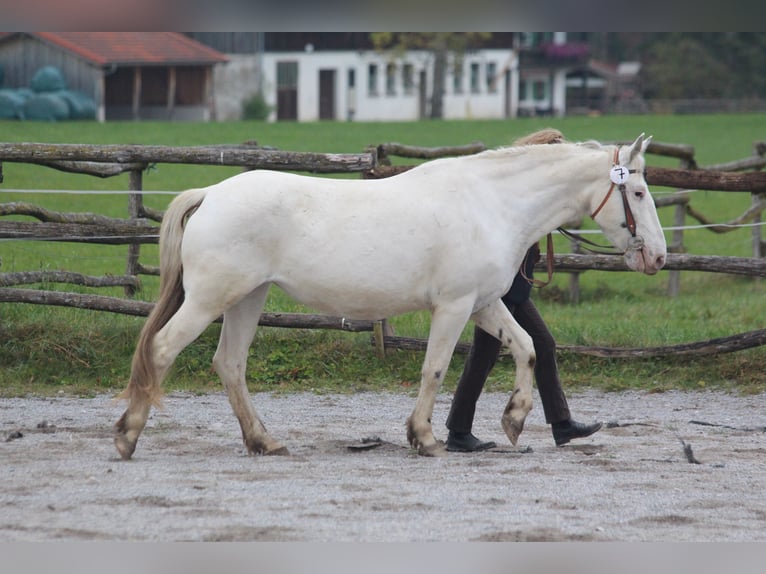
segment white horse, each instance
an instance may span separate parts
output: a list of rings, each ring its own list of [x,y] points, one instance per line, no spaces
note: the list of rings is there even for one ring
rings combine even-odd
[[[161,296],[142,330],[133,361],[130,381],[122,396],[130,400],[127,410],[116,424],[115,444],[123,459],[130,459],[153,404],[159,403],[161,381],[182,349],[195,340],[211,322],[223,314],[223,327],[213,364],[226,389],[250,453],[285,454],[288,450],[268,434],[253,406],[245,382],[247,356],[270,285],[275,284],[297,300],[320,311],[355,319],[378,319],[425,308],[432,314],[419,394],[406,428],[409,443],[424,455],[441,455],[444,447],[433,436],[431,418],[436,395],[461,332],[469,319],[509,347],[517,366],[515,387],[500,421],[512,444],[516,444],[532,402],[534,351],[530,337],[519,326],[500,299],[509,288],[528,248],[546,234],[567,222],[590,213],[631,269],[652,275],[664,266],[667,245],[644,176],[644,152],[650,140],[641,134],[632,145],[618,147],[587,143],[502,148],[464,157],[435,160],[391,178],[376,180],[336,180],[269,171],[249,171],[203,189],[191,189],[176,197],[167,210],[160,231]],[[622,193],[613,193],[616,183]]]

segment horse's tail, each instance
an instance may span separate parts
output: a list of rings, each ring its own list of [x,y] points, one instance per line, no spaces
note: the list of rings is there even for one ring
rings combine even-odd
[[[160,292],[159,297],[142,329],[132,361],[130,380],[126,389],[120,396],[132,401],[136,399],[158,405],[161,397],[160,385],[164,372],[158,372],[155,365],[152,344],[157,333],[179,309],[184,300],[183,275],[181,256],[181,247],[186,220],[201,204],[207,192],[207,189],[190,189],[179,195],[172,201],[164,215],[160,229],[159,246],[160,272]]]

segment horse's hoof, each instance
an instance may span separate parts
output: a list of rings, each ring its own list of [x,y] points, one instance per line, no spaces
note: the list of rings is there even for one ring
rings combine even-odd
[[[425,446],[421,444],[418,448],[418,453],[420,456],[433,457],[443,457],[447,455],[446,449],[443,443],[438,442],[429,446]]]
[[[289,450],[284,446],[279,446],[279,447],[264,451],[263,454],[269,456],[289,456],[290,454]]]
[[[502,416],[501,423],[502,427],[512,444],[516,446],[520,435],[523,430],[524,424],[524,420],[518,421],[513,421],[510,417]]]
[[[114,438],[114,442],[117,449],[123,461],[124,460],[130,460],[134,451],[136,447],[136,442],[129,441],[125,435],[121,433],[117,433]]]

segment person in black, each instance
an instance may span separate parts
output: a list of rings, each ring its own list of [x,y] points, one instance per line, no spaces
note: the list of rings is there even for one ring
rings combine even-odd
[[[519,272],[515,277],[510,290],[501,298],[519,324],[531,336],[536,355],[534,372],[547,424],[551,424],[553,437],[557,446],[567,444],[570,440],[590,436],[603,426],[600,422],[589,424],[579,423],[572,419],[561,385],[555,356],[556,342],[530,297],[534,266],[540,257],[539,245],[535,244],[529,249]],[[449,431],[446,447],[449,452],[470,452],[484,450],[497,446],[494,442],[484,442],[473,435],[471,431],[477,402],[487,378],[498,358],[501,346],[501,341],[475,326],[472,347],[456,390],[446,424]],[[538,132],[520,140],[517,144],[542,143],[559,143],[564,140],[560,132],[551,129]]]

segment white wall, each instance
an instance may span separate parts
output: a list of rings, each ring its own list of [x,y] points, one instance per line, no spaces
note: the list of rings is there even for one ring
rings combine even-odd
[[[243,102],[249,99],[258,92],[258,68],[257,57],[250,55],[227,54],[229,61],[224,64],[215,65],[214,69],[215,119],[219,121],[225,121],[241,119]]]

